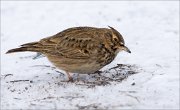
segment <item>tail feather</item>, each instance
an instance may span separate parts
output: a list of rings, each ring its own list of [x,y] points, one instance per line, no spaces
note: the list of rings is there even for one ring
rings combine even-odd
[[[27,48],[23,47],[19,47],[21,48],[16,48],[8,50],[6,53],[7,54],[16,52],[20,52],[27,51]]]
[[[31,42],[33,43],[28,43],[21,45],[21,47],[20,48],[16,48],[8,50],[6,53],[7,54],[17,52],[31,51],[36,52],[40,52],[40,49],[38,47],[38,42]]]
[[[30,43],[23,44],[20,46],[24,47],[29,46],[27,47],[32,46],[36,46],[40,44],[37,42],[32,42]]]

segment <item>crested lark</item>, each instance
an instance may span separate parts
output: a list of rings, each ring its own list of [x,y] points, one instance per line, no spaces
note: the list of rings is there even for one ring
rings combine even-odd
[[[26,51],[39,52],[45,55],[54,65],[60,69],[64,70],[67,74],[70,82],[71,80],[72,82],[72,78],[69,73],[69,72],[82,74],[93,73],[97,71],[106,65],[112,62],[119,52],[123,50],[128,52],[131,53],[131,52],[125,45],[125,44],[124,40],[122,36],[118,31],[113,28],[109,26],[109,29],[107,28],[83,27],[78,27],[70,28],[58,33],[55,35],[45,38],[41,39],[40,41],[23,44],[20,48],[10,49],[12,50],[7,51],[7,53],[20,52]]]

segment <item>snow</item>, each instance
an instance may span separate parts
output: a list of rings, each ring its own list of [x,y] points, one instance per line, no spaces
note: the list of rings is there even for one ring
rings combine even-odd
[[[1,1],[1,109],[148,109],[179,109],[179,26],[179,1],[76,1],[60,1]],[[42,38],[53,35],[67,28],[77,26],[85,26],[106,27],[110,25],[119,31],[124,37],[127,46],[133,52],[130,54],[123,52],[119,53],[115,60],[101,70],[104,71],[117,65],[117,64],[134,65],[138,71],[137,73],[129,76],[120,82],[116,81],[107,81],[111,84],[103,85],[95,85],[91,87],[82,81],[72,83],[68,82],[62,82],[62,80],[66,79],[66,75],[57,72],[53,68],[42,66],[43,65],[53,66],[46,58],[32,59],[35,53],[29,52],[10,54],[4,54],[7,50],[17,47],[22,44],[29,42],[36,41]],[[88,75],[80,75],[81,79],[91,78]],[[73,74],[73,78],[77,78],[77,74]],[[26,81],[12,82],[16,80],[24,80]]]

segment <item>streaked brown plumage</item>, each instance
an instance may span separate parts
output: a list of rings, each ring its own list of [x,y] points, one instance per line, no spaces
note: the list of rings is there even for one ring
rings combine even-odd
[[[40,40],[41,41],[23,44],[20,48],[10,49],[12,50],[7,51],[7,53],[19,52],[28,51],[39,52],[45,55],[54,65],[60,69],[64,70],[68,74],[69,80],[72,80],[71,75],[70,77],[69,72],[76,73],[84,74],[89,73],[93,73],[97,71],[106,65],[112,62],[113,60],[116,56],[118,52],[124,50],[130,53],[131,53],[129,49],[125,46],[124,40],[122,36],[118,31],[113,28],[109,26],[109,29],[107,28],[83,27],[76,27],[67,29],[57,34]]]

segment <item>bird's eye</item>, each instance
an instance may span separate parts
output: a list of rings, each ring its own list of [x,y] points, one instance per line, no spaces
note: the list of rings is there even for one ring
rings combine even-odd
[[[115,39],[113,40],[117,42],[119,40],[117,38],[113,38]]]

